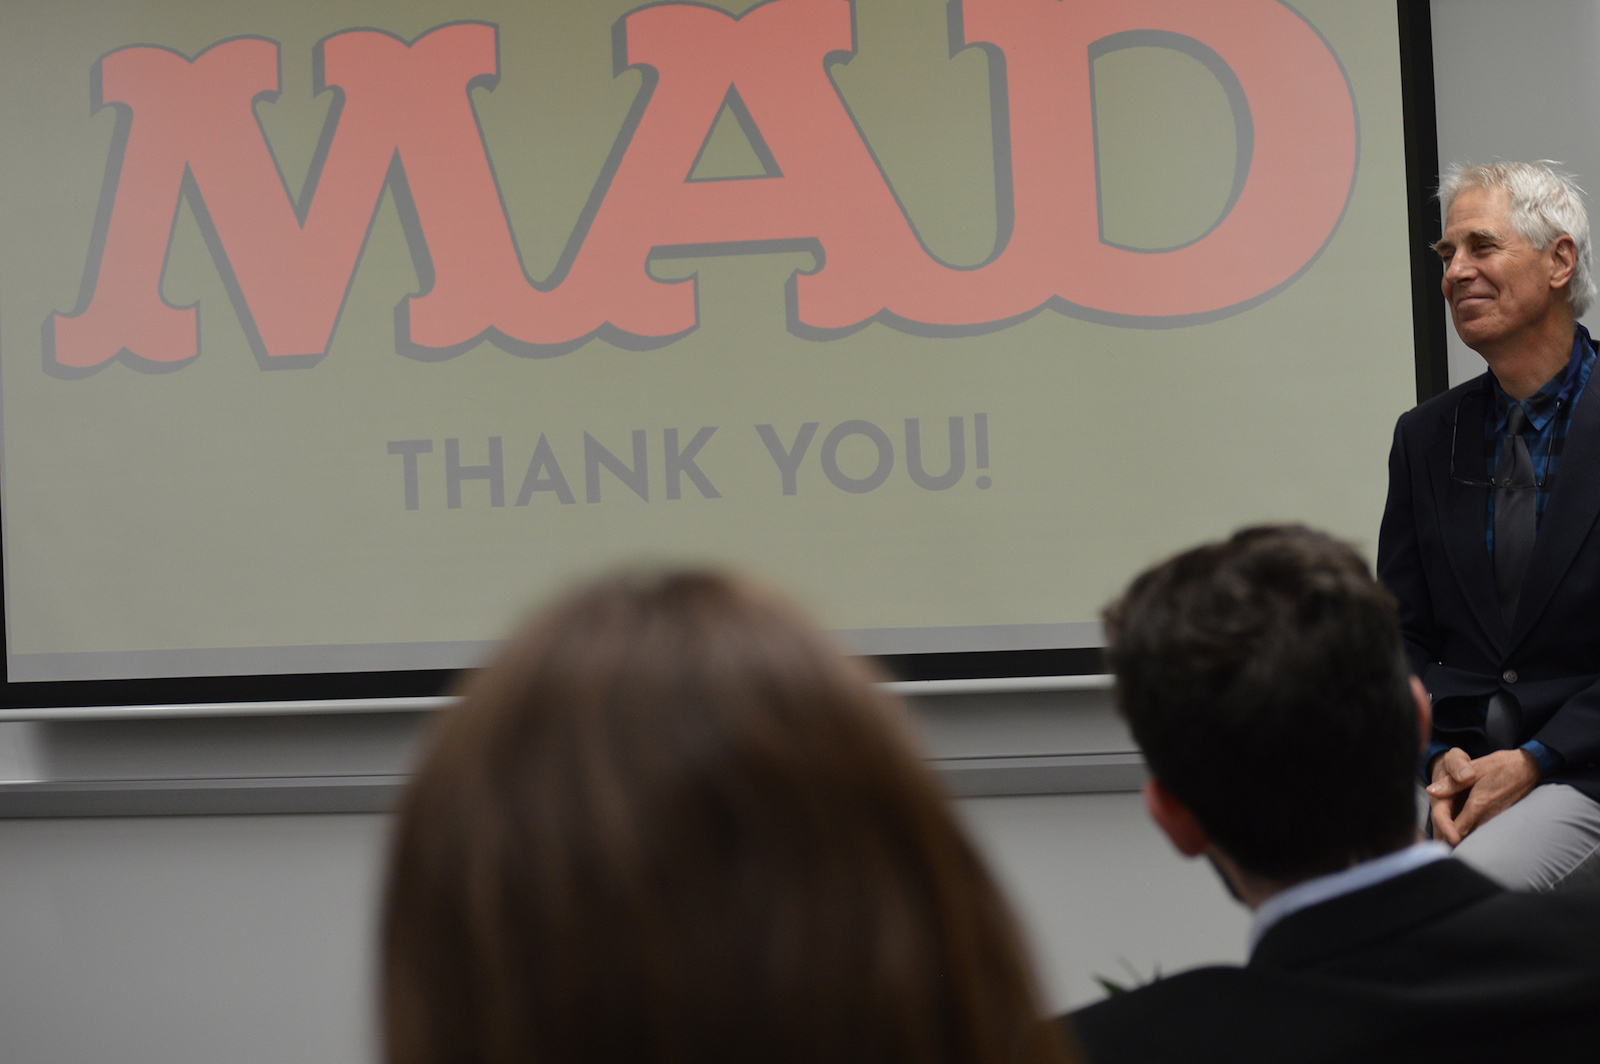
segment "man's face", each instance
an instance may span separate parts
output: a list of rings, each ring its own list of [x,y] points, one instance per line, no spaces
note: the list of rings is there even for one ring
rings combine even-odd
[[[1443,237],[1435,246],[1445,265],[1441,289],[1450,307],[1456,330],[1465,344],[1488,357],[1489,352],[1538,335],[1539,326],[1566,305],[1566,288],[1552,288],[1558,240],[1543,249],[1532,248],[1512,227],[1506,215],[1510,196],[1504,190],[1472,188],[1460,192],[1449,208]]]

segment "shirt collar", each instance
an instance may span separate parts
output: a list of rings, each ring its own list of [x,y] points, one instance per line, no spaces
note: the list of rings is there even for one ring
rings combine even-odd
[[[1249,951],[1253,953],[1260,940],[1271,927],[1293,913],[1396,877],[1435,861],[1449,857],[1451,848],[1439,841],[1419,841],[1407,847],[1339,871],[1300,882],[1272,896],[1255,909],[1249,933]]]
[[[1586,361],[1592,361],[1594,350],[1590,335],[1584,325],[1578,324],[1575,328],[1574,344],[1565,373],[1564,383],[1558,398],[1563,407],[1568,407],[1576,400],[1579,388],[1586,382],[1587,375],[1582,368]]]
[[[1573,345],[1568,360],[1563,369],[1522,402],[1531,429],[1536,433],[1542,432],[1560,409],[1568,409],[1573,401],[1581,376],[1580,365],[1591,349],[1589,334],[1582,324],[1575,326]],[[1495,401],[1497,434],[1504,431],[1509,408],[1514,401],[1501,387],[1494,375],[1488,374]]]

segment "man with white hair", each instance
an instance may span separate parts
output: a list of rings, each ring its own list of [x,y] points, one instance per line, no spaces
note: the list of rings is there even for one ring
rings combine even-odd
[[[1390,487],[1379,541],[1378,574],[1398,598],[1410,665],[1433,699],[1433,728],[1424,766],[1433,835],[1455,846],[1457,855],[1510,887],[1547,888],[1570,878],[1600,874],[1600,433],[1600,380],[1592,376],[1597,348],[1578,320],[1594,299],[1588,221],[1577,184],[1546,162],[1453,166],[1440,183],[1446,228],[1435,247],[1445,265],[1442,286],[1457,333],[1487,362],[1488,372],[1422,404],[1399,418],[1390,459]]]

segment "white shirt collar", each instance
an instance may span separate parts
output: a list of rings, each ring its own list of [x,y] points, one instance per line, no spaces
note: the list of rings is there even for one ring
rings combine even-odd
[[[1339,871],[1300,882],[1270,897],[1255,909],[1250,929],[1249,948],[1251,954],[1268,929],[1289,915],[1306,908],[1396,877],[1450,855],[1450,847],[1437,840],[1417,842],[1407,847]]]

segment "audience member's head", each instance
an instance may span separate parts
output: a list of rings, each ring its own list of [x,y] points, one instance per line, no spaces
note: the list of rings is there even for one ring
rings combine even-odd
[[[1153,779],[1145,794],[1156,819],[1184,852],[1201,853],[1214,846],[1246,873],[1281,884],[1323,874],[1403,847],[1415,839],[1415,773],[1419,747],[1419,705],[1402,648],[1395,604],[1353,548],[1304,527],[1258,527],[1180,554],[1140,575],[1106,612],[1107,657],[1116,678],[1117,702],[1145,756]],[[1174,808],[1197,821],[1200,835],[1168,822]]]
[[[742,581],[711,573],[617,577],[582,589],[534,618],[467,687],[461,705],[447,713],[402,804],[389,875],[383,931],[385,1032],[390,1064],[741,1062],[1014,1064],[1061,1059],[1054,1030],[1042,1023],[1013,918],[903,732],[903,710],[874,688],[864,666],[841,655],[783,603]]]

